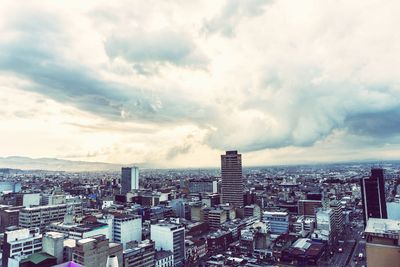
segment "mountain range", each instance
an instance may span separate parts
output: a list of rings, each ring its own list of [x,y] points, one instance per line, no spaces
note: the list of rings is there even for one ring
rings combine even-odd
[[[36,170],[59,171],[75,172],[88,171],[119,171],[122,166],[131,166],[133,165],[138,166],[137,164],[116,164],[100,162],[74,161],[70,160],[66,160],[54,158],[35,158],[16,156],[11,156],[9,157],[0,157],[0,168],[8,168],[26,170]],[[140,163],[138,167],[143,167]]]

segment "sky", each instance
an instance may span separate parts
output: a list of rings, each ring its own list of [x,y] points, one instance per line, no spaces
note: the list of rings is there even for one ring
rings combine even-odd
[[[243,153],[243,165],[268,165],[347,161],[400,159],[400,34],[398,30],[400,19],[396,11],[400,8],[399,1],[357,0],[352,1],[336,0],[270,0],[188,1],[184,0],[146,1],[42,1],[2,0],[0,8],[0,156],[54,157],[59,159],[144,164],[161,167],[198,167],[219,166],[221,153],[226,150],[236,150]]]

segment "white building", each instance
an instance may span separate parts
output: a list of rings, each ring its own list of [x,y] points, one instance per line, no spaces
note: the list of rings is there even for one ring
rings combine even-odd
[[[57,264],[59,264],[63,262],[64,245],[64,234],[56,232],[47,232],[43,235],[42,244],[43,252],[45,252],[57,258]]]
[[[22,200],[23,204],[22,205],[26,207],[36,206],[40,205],[41,197],[42,196],[38,193],[29,193],[27,194],[23,194]]]
[[[8,266],[8,262],[10,258],[17,258],[21,256],[28,255],[38,252],[42,252],[42,236],[38,228],[29,229],[25,228],[14,227],[8,231],[4,233],[3,249],[2,258],[2,266]]]
[[[300,215],[302,216],[299,216],[294,224],[294,228],[295,232],[299,233],[303,233],[305,234],[313,232],[315,227],[316,222],[315,221],[315,217]]]
[[[51,205],[26,208],[21,209],[19,213],[19,226],[26,228],[38,227],[42,230],[44,230],[46,226],[53,222],[62,222],[67,211],[67,207],[70,206],[74,214],[82,214],[82,203],[70,203],[72,204],[67,204]]]
[[[55,222],[46,227],[47,230],[62,233],[68,238],[78,240],[91,237],[98,235],[104,235],[108,238],[110,238],[109,224],[103,223],[78,224],[75,223],[69,224],[59,222]]]
[[[126,244],[131,241],[136,241],[140,242],[142,239],[142,217],[137,215],[119,214],[115,214],[113,215],[109,214],[98,220],[98,221],[109,225],[108,226],[109,233],[106,235],[110,240],[112,242],[122,243],[124,249],[126,249]]]
[[[325,209],[321,208],[317,211],[316,216],[316,230],[314,230],[313,237],[319,239],[324,240],[330,243],[332,242],[334,229],[334,215],[333,210],[329,208]]]
[[[274,212],[267,211],[263,212],[263,221],[269,223],[270,229],[272,233],[277,234],[287,233],[289,229],[289,217],[288,212]]]
[[[158,250],[167,250],[172,251],[174,260],[174,266],[183,266],[184,261],[185,257],[185,228],[180,226],[181,225],[166,223],[159,223],[157,224],[151,225],[151,238],[155,243],[155,248]]]

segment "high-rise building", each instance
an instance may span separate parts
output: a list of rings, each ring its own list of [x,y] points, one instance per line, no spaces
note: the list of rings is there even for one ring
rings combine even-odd
[[[125,194],[131,191],[131,190],[135,190],[139,189],[139,168],[137,167],[123,167],[121,173],[121,194]]]
[[[241,154],[238,154],[237,151],[227,151],[225,155],[221,155],[221,165],[222,187],[222,203],[228,203],[238,207],[244,206],[243,196],[244,188],[242,173],[242,165]]]
[[[371,176],[368,178],[362,178],[360,182],[361,186],[361,190],[363,206],[364,218],[364,224],[366,225],[369,218],[378,218],[387,219],[387,211],[385,193],[385,189],[384,170],[381,168],[372,168],[371,171]]]
[[[16,257],[28,255],[42,251],[42,236],[39,232],[39,228],[33,228],[31,229],[15,227],[10,227],[4,234],[3,248],[2,257],[2,266],[8,266],[9,259]]]
[[[333,210],[334,222],[333,234],[335,239],[337,239],[344,229],[344,218],[342,209],[341,204],[340,202],[335,200],[330,202],[330,208]]]
[[[185,257],[185,228],[180,226],[181,225],[166,223],[159,223],[151,225],[151,240],[155,241],[155,248],[158,250],[167,250],[172,251],[174,260],[174,266],[183,266]]]
[[[370,218],[367,223],[367,226],[365,230],[366,240],[366,251],[367,267],[393,266],[399,266],[400,260],[400,223],[396,220],[384,219]]]

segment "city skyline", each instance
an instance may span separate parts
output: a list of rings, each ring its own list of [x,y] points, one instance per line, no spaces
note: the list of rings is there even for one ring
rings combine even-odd
[[[229,150],[238,150],[244,158],[243,166],[272,165],[398,159],[400,155],[399,115],[400,111],[398,53],[400,39],[393,31],[400,21],[394,11],[400,5],[394,1],[383,5],[378,1],[339,2],[335,1],[252,1],[196,1],[189,4],[183,1],[154,2],[124,1],[118,3],[96,2],[91,3],[44,1],[34,3],[3,1],[0,5],[0,85],[2,105],[0,109],[1,157],[18,156],[127,164],[146,164],[156,167],[217,167],[220,155]]]

